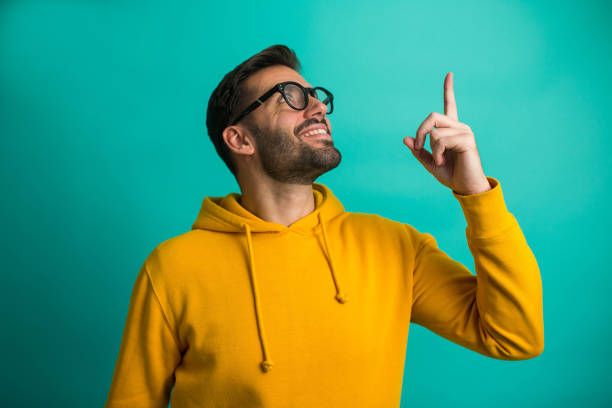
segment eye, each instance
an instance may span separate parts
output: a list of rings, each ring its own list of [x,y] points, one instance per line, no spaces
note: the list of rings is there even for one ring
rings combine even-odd
[[[286,102],[283,96],[281,95],[278,100],[278,103],[284,103]]]

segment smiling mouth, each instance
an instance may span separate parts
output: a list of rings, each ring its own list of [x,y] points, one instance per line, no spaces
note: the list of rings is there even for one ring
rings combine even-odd
[[[319,138],[323,137],[330,138],[332,137],[328,134],[326,129],[316,129],[302,134],[302,137],[308,137],[312,138],[313,137]]]

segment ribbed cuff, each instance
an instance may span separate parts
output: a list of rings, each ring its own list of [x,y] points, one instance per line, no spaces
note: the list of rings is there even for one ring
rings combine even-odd
[[[497,235],[505,230],[512,221],[512,216],[508,211],[503,196],[501,186],[498,180],[492,177],[487,177],[492,190],[481,193],[469,195],[460,195],[453,191],[453,194],[459,202],[461,206],[468,225],[465,233],[470,237],[475,238],[484,238]]]

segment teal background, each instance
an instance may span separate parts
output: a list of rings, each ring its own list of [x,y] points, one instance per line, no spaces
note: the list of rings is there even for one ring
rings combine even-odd
[[[442,86],[445,72],[453,71],[459,119],[473,128],[485,173],[500,180],[508,209],[515,215],[540,265],[544,292],[545,351],[537,359],[515,362],[496,360],[471,352],[416,325],[410,327],[401,407],[537,407],[610,406],[610,270],[609,263],[611,219],[604,203],[610,200],[610,113],[611,7],[607,2],[462,1],[398,2],[246,2],[58,1],[36,2],[0,2],[0,117],[2,210],[2,337],[1,405],[13,407],[91,407],[104,405],[112,377],[134,278],[147,255],[160,242],[189,230],[205,195],[220,196],[239,189],[205,133],[205,110],[209,95],[225,73],[251,55],[274,43],[287,44],[298,53],[307,81],[330,88],[336,96],[336,109],[330,118],[336,145],[344,155],[341,166],[316,180],[330,186],[349,211],[377,213],[433,234],[442,250],[475,271],[465,237],[465,218],[451,192],[428,173],[402,143],[431,111],[443,112]]]

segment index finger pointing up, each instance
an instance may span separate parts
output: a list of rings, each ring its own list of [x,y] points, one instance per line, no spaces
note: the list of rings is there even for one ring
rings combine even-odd
[[[453,73],[449,72],[445,77],[444,86],[444,114],[455,120],[458,120],[457,110],[454,93],[453,86]]]

